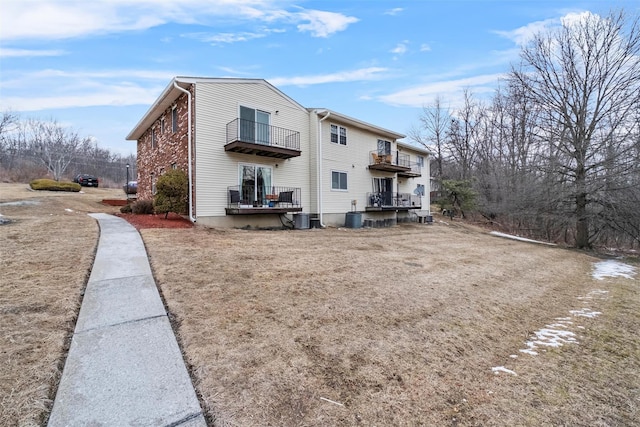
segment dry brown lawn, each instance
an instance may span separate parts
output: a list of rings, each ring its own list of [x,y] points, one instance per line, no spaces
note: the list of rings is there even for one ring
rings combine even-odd
[[[88,216],[86,212],[114,212],[115,208],[104,206],[99,202],[104,198],[124,196],[122,190],[86,188],[80,193],[31,191],[27,184],[0,184],[0,215],[13,221],[0,227],[0,426],[25,426],[40,425],[48,414],[63,365],[69,338],[73,330],[83,292],[94,257],[99,231],[96,221]]]
[[[596,281],[590,274],[597,259],[585,253],[491,237],[484,231],[457,223],[427,225],[405,225],[387,229],[343,229],[276,231],[193,229],[141,229],[155,274],[211,426],[474,426],[640,426],[640,280],[619,278]],[[115,212],[117,208],[102,206],[98,200],[124,196],[115,190],[86,189],[84,194],[33,193],[23,186],[0,185],[0,203],[12,200],[38,200],[38,204],[17,206],[0,205],[0,214],[18,221],[0,227],[0,345],[0,425],[38,425],[47,417],[94,254],[99,230],[86,212]],[[533,356],[519,352],[534,333],[558,318],[570,318],[577,341]],[[595,318],[572,316],[569,311],[586,308],[602,312]],[[518,375],[491,370],[502,365]]]
[[[389,229],[265,231],[195,229],[187,230],[141,230],[159,286],[172,314],[195,384],[213,426],[473,426],[619,426],[640,425],[640,294],[637,280],[621,279],[594,280],[591,276],[594,258],[583,253],[493,237],[478,229],[441,223],[433,225],[405,225]],[[573,317],[570,327],[579,342],[533,356],[519,352],[535,332],[565,317]],[[596,319],[571,316],[570,311],[585,308],[602,312]],[[594,299],[581,299],[597,289],[609,291]],[[518,375],[491,370],[502,365]]]

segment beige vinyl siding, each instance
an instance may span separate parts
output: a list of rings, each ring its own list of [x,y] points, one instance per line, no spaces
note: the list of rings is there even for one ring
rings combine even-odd
[[[323,213],[330,214],[344,213],[351,210],[352,200],[356,200],[356,209],[361,212],[365,209],[367,200],[366,194],[372,191],[372,177],[395,177],[393,173],[374,171],[368,170],[370,152],[377,149],[377,141],[380,137],[373,133],[329,119],[322,122],[323,156],[322,190],[323,194]],[[347,172],[348,178],[348,191],[335,191],[331,189],[331,174],[332,170]],[[331,138],[330,127],[331,123],[347,128],[347,146],[330,142]]]
[[[430,200],[430,158],[428,154],[421,150],[413,150],[404,146],[400,148],[400,152],[406,154],[410,155],[410,159],[411,163],[416,163],[418,155],[424,157],[424,165],[422,168],[420,177],[407,178],[403,177],[399,178],[399,191],[403,193],[409,193],[413,194],[418,184],[424,185],[425,190],[425,194],[422,198],[422,210],[429,210]]]
[[[310,202],[310,192],[308,176],[309,160],[309,113],[304,109],[265,83],[198,82],[196,87],[196,199],[198,216],[224,216],[227,203],[227,187],[238,185],[239,164],[250,164],[263,165],[272,167],[272,179],[275,186],[301,187],[303,208],[306,212]],[[253,155],[225,152],[224,147],[226,140],[226,125],[239,117],[239,106],[245,106],[270,113],[270,125],[300,131],[300,142],[301,156],[285,160]]]

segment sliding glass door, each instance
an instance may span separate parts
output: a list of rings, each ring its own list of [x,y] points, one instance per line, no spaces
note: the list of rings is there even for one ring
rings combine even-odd
[[[255,143],[269,145],[270,143],[270,113],[259,110],[246,107],[240,105],[240,139],[245,142]]]
[[[265,166],[245,164],[239,165],[239,178],[241,190],[241,197],[245,204],[256,205],[262,205],[267,203],[266,196],[271,193],[272,181],[272,171],[271,167]]]

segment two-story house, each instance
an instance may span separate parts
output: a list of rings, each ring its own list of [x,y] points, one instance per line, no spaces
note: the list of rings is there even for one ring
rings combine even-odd
[[[376,224],[410,220],[412,211],[429,207],[429,151],[398,141],[403,135],[324,108],[306,108],[264,80],[175,77],[126,138],[137,142],[138,199],[152,199],[158,177],[170,169],[183,169],[189,176],[189,216],[191,220],[209,226],[237,227],[250,226],[260,227],[277,226],[299,214],[307,216],[320,225],[340,226],[345,224],[345,213],[359,211],[364,222]]]

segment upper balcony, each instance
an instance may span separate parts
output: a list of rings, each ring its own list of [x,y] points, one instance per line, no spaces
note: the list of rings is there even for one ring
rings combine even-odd
[[[225,151],[256,155],[275,158],[286,159],[299,156],[301,155],[300,146],[300,132],[243,119],[236,119],[226,125],[226,140]]]
[[[421,177],[422,175],[422,169],[420,165],[416,162],[408,162],[408,160],[406,165],[401,163],[401,165],[406,166],[407,166],[411,169],[407,171],[398,171],[398,176],[411,178],[412,177]]]
[[[372,151],[370,154],[371,161],[370,159],[369,170],[376,170],[400,173],[409,173],[412,169],[409,165],[409,155],[400,153],[394,153],[382,154],[377,151]]]

